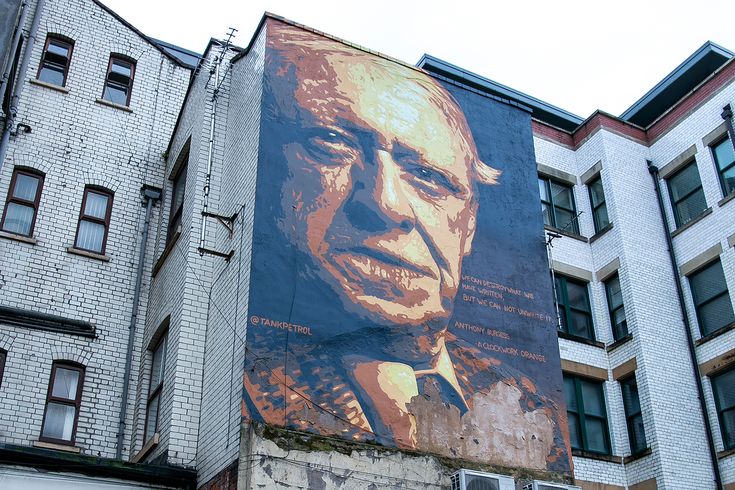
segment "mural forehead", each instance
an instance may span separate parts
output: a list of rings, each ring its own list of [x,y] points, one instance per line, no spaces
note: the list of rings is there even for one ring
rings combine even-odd
[[[246,360],[244,380],[244,412],[247,419],[322,434],[501,465],[570,473],[569,449],[556,336],[539,209],[529,114],[453,85],[444,85],[422,72],[284,23],[268,20],[247,342],[257,361]]]

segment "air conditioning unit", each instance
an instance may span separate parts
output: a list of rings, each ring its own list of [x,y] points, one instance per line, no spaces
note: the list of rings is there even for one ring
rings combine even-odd
[[[577,486],[560,484],[561,483],[556,483],[540,481],[534,481],[523,486],[523,490],[581,490],[581,488]]]
[[[460,469],[451,478],[451,490],[515,490],[514,478],[507,476],[481,472],[464,469]]]

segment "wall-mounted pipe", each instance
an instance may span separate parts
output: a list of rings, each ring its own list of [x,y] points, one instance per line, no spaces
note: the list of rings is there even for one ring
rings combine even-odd
[[[653,180],[661,219],[663,224],[673,278],[676,286],[678,301],[686,335],[690,360],[692,364],[694,377],[697,390],[700,408],[704,421],[710,459],[714,473],[714,480],[717,490],[723,490],[723,487],[716,450],[702,383],[701,374],[697,360],[696,351],[680,278],[678,272],[677,260],[671,236],[671,232],[665,212],[663,199],[659,182],[659,169],[650,160],[646,160],[649,172]]]
[[[146,207],[144,225],[141,238],[140,249],[135,280],[135,286],[132,307],[132,312],[129,327],[129,333],[126,354],[120,414],[118,428],[116,450],[116,459],[122,459],[122,453],[123,449],[126,424],[130,376],[134,346],[136,326],[138,315],[139,303],[145,259],[146,250],[150,224],[151,213],[153,204],[161,198],[161,190],[150,186],[144,186],[143,191],[143,196]]]
[[[25,77],[28,67],[30,59],[35,43],[36,37],[45,5],[45,0],[38,0],[28,38],[18,72],[18,77],[14,91],[12,86],[8,85],[6,89],[11,91],[9,109],[0,139],[0,171],[1,173],[7,151],[11,132],[15,124],[15,118],[17,114],[18,104],[24,87],[26,83]]]

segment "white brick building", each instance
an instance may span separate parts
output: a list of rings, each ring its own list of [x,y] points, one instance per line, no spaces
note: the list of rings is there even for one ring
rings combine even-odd
[[[197,68],[197,55],[145,37],[96,0],[49,1],[24,4],[20,69],[8,85],[18,97],[3,104],[7,143],[2,146],[0,260],[0,487],[25,488],[35,484],[117,486],[238,488],[447,488],[457,467],[512,473],[519,482],[534,477],[521,469],[485,468],[426,455],[323,439],[242,423],[242,366],[247,360],[247,318],[266,30],[275,17],[266,16],[246,49],[211,40]],[[584,119],[427,55],[418,64],[428,73],[532,109],[535,153],[547,208],[546,222],[563,326],[558,336],[567,393],[580,406],[572,407],[574,483],[586,490],[710,489],[735,487],[735,377],[735,322],[732,314],[735,285],[735,206],[733,202],[732,119],[726,108],[735,104],[735,64],[732,53],[708,42],[619,118],[599,111]],[[668,236],[673,246],[675,266],[669,253]],[[603,408],[594,415],[593,401]]]

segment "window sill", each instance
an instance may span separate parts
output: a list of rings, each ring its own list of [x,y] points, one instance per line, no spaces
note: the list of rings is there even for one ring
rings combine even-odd
[[[712,213],[712,208],[710,207],[703,211],[699,215],[678,228],[671,233],[671,237],[673,238],[677,236],[686,230],[690,228],[699,222]]]
[[[29,79],[29,83],[63,93],[69,93],[70,89],[68,87],[60,86],[49,83],[36,79]]]
[[[172,238],[166,245],[163,252],[154,265],[152,271],[151,276],[155,277],[163,265],[173,249],[176,243],[181,235],[181,228],[179,227]]]
[[[66,252],[73,254],[106,262],[110,262],[110,257],[106,255],[88,251],[80,249],[73,247],[68,247]]]
[[[605,347],[606,351],[610,352],[627,343],[632,340],[633,336],[632,333],[628,333],[627,335],[613,342]]]
[[[592,243],[597,240],[604,235],[613,228],[613,223],[611,222],[609,223],[599,231],[589,238],[589,243]]]
[[[145,445],[141,449],[131,460],[132,463],[138,463],[142,460],[159,444],[160,440],[160,433],[155,433]]]
[[[79,454],[81,452],[81,448],[71,445],[66,445],[62,444],[39,441],[34,441],[32,446],[39,448],[55,450],[73,453]]]
[[[117,109],[121,110],[126,112],[133,113],[133,111],[130,107],[114,103],[101,98],[96,98],[95,101],[96,103]]]
[[[560,330],[557,330],[558,336],[561,338],[593,346],[598,348],[605,349],[605,344],[601,342],[594,340],[589,339],[564,332]]]
[[[3,231],[0,231],[0,238],[3,238],[33,245],[37,245],[37,240],[34,238]]]
[[[589,243],[589,239],[581,235],[574,233],[568,232],[552,226],[544,225],[544,229],[550,232],[555,233],[581,241],[585,243]]]
[[[713,332],[706,335],[695,341],[695,345],[699,346],[730,331],[735,329],[735,321]]]
[[[646,448],[634,454],[632,454],[623,458],[623,463],[626,464],[636,461],[645,457],[652,454],[651,448]]]
[[[717,203],[720,208],[729,202],[735,200],[735,191],[731,192]]]
[[[597,453],[576,449],[572,449],[572,455],[575,456],[590,459],[592,459],[609,462],[620,464],[623,462],[623,458],[619,456]]]
[[[723,459],[735,454],[735,448],[731,448],[718,452],[717,454],[717,458],[719,459]]]

